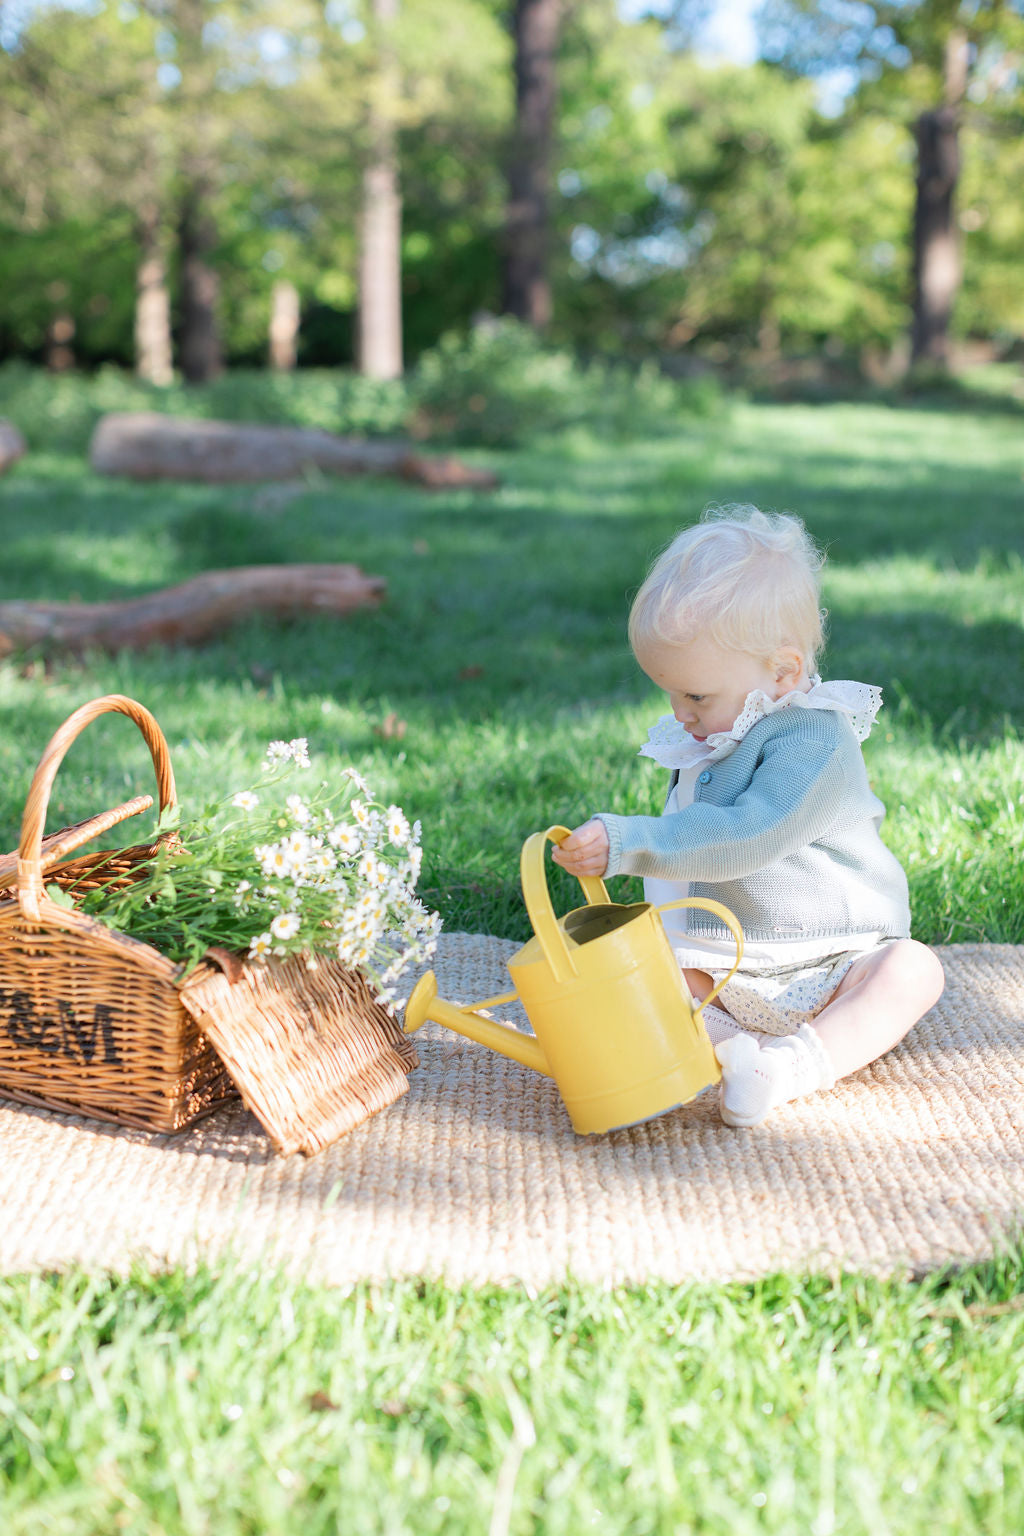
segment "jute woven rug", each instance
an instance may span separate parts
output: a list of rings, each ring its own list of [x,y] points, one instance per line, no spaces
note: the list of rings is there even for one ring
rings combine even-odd
[[[135,1260],[157,1267],[223,1260],[269,1263],[318,1281],[345,1285],[362,1277],[415,1276],[539,1286],[573,1276],[586,1282],[751,1278],[779,1270],[911,1273],[992,1256],[1020,1231],[1024,1214],[1024,947],[965,945],[942,951],[948,984],[942,1001],[894,1053],[826,1093],[781,1109],[760,1129],[735,1131],[721,1125],[712,1094],[644,1125],[593,1139],[575,1136],[553,1083],[428,1023],[417,1037],[421,1060],[404,1097],[313,1159],[276,1157],[257,1121],[236,1104],[177,1136],[149,1135],[0,1101],[0,1270],[7,1273],[78,1266],[122,1272]],[[465,1003],[507,989],[504,959],[516,946],[480,936],[452,934],[442,939],[436,965],[442,997]]]

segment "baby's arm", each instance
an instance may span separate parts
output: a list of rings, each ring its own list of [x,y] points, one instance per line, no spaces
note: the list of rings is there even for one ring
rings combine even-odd
[[[552,856],[554,861],[576,876],[603,876],[607,867],[609,848],[608,834],[603,821],[592,819],[576,829],[560,844],[553,845]]]
[[[843,758],[836,745],[834,723],[822,712],[800,711],[810,719],[795,721],[786,733],[764,743],[759,761],[747,785],[732,803],[720,804],[701,798],[672,814],[659,817],[599,814],[610,839],[606,872],[715,883],[747,877],[818,839],[841,816],[848,793]]]

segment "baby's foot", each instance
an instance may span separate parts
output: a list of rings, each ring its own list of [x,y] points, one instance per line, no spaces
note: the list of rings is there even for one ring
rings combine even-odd
[[[738,1035],[714,1047],[722,1070],[720,1111],[723,1122],[733,1127],[751,1127],[760,1124],[775,1107],[820,1088],[831,1087],[834,1079],[830,1061],[820,1040],[805,1024],[796,1035],[773,1041],[762,1048],[748,1035]]]

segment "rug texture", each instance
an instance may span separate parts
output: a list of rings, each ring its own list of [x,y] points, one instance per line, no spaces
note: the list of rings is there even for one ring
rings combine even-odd
[[[155,1267],[226,1261],[270,1263],[311,1280],[344,1285],[365,1278],[418,1276],[538,1287],[570,1278],[601,1283],[753,1278],[781,1270],[907,1274],[991,1257],[1018,1237],[1024,1214],[1024,947],[965,945],[941,950],[948,983],[941,1002],[893,1053],[824,1094],[786,1106],[754,1130],[730,1130],[718,1118],[714,1092],[644,1125],[598,1137],[576,1137],[553,1083],[429,1022],[415,1038],[421,1061],[403,1098],[313,1158],[277,1156],[257,1121],[238,1103],[178,1135],[149,1135],[0,1100],[0,1270],[7,1273],[80,1267],[123,1272],[135,1261]],[[441,996],[462,1003],[507,990],[508,941],[453,933],[442,938],[435,964]]]

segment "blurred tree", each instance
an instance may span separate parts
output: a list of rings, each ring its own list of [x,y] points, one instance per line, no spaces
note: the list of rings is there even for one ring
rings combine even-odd
[[[514,0],[511,17],[514,40],[515,114],[508,156],[508,202],[504,237],[502,310],[541,330],[548,326],[553,312],[549,268],[549,206],[553,141],[557,103],[556,64],[563,0]]]
[[[125,292],[133,290],[131,257],[123,276],[124,240],[136,226],[142,254],[138,270],[140,371],[155,378],[169,351],[159,214],[155,198],[158,179],[159,128],[153,94],[155,83],[154,22],[138,11],[115,22],[106,9],[90,15],[58,8],[45,8],[30,17],[30,25],[5,37],[0,55],[0,221],[19,245],[7,254],[15,267],[19,251],[25,262],[11,306],[23,326],[31,313],[26,341],[52,323],[44,318],[49,296],[62,289],[78,338],[87,344],[123,320]],[[80,248],[84,237],[90,260]]]
[[[360,372],[371,378],[388,379],[402,376],[403,354],[401,296],[401,222],[402,212],[397,151],[396,103],[402,89],[393,40],[399,0],[370,0],[370,26],[374,57],[370,75],[366,117],[366,153],[363,171],[359,250],[358,309],[358,363]]]
[[[297,339],[299,330],[301,306],[299,292],[293,283],[285,278],[274,283],[271,294],[271,315],[269,329],[268,357],[271,368],[280,372],[287,372],[294,369],[297,359]]]
[[[955,214],[961,170],[960,132],[976,80],[1001,73],[1003,102],[1020,119],[1019,61],[1024,54],[1024,2],[1018,0],[822,0],[767,0],[759,16],[764,54],[801,73],[822,75],[844,70],[859,83],[854,109],[879,110],[909,121],[916,144],[915,201],[911,228],[912,314],[910,330],[911,364],[943,369],[948,365],[950,324],[961,279],[960,237]],[[992,107],[984,117],[972,112],[974,127],[992,130]]]
[[[176,130],[178,161],[178,243],[181,279],[180,362],[186,383],[206,383],[222,372],[223,358],[217,306],[220,279],[212,259],[218,240],[212,202],[214,182],[219,170],[214,127],[215,56],[208,44],[215,0],[171,0],[169,16],[174,38],[179,72]]]
[[[888,341],[901,322],[902,296],[892,254],[910,207],[898,132],[884,122],[848,125],[822,119],[810,84],[769,66],[704,65],[686,47],[668,46],[660,17],[617,30],[601,0],[593,0],[568,18],[562,70],[562,111],[556,228],[569,249],[569,261],[557,271],[556,331],[604,351],[680,353],[701,348],[768,351],[826,343],[854,350]]]
[[[91,0],[42,0],[18,29],[0,27],[0,350],[65,361],[131,360],[151,378],[167,378],[169,315],[183,343],[189,290],[178,234],[210,282],[204,301],[229,361],[266,365],[273,292],[298,292],[303,327],[295,340],[299,363],[346,364],[355,354],[354,318],[360,295],[360,227],[369,167],[380,160],[373,108],[390,123],[392,164],[401,166],[401,340],[407,358],[503,302],[507,151],[516,115],[512,0],[404,0],[391,30],[393,73],[384,85],[368,0]],[[562,0],[547,176],[549,336],[585,350],[644,356],[709,351],[888,348],[906,323],[905,247],[914,205],[912,121],[934,104],[938,65],[903,60],[890,38],[874,80],[861,60],[856,91],[839,115],[823,116],[803,63],[707,66],[688,46],[703,0],[625,19],[616,0]],[[954,325],[1007,338],[1024,330],[1021,115],[1005,25],[992,44],[971,43],[963,119],[969,127],[955,213],[968,254]],[[800,22],[825,59],[846,58],[821,40],[819,5]]]

